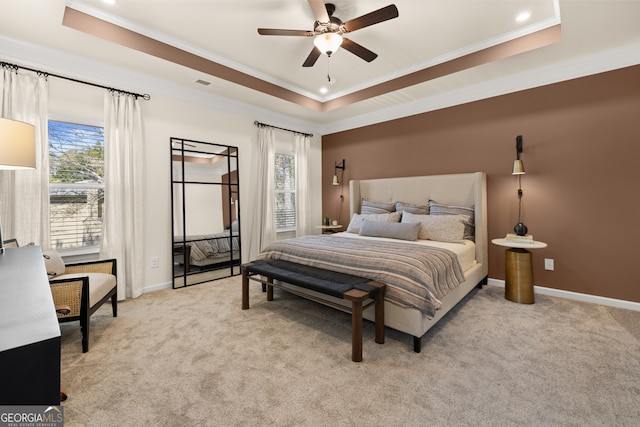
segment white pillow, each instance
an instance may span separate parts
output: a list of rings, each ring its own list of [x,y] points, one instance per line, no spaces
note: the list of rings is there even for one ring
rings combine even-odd
[[[363,215],[359,214],[354,214],[351,220],[347,229],[347,232],[358,234],[363,220],[377,221],[392,222],[399,222],[403,212],[392,212],[394,213],[380,214],[367,214]]]
[[[56,250],[53,249],[43,250],[43,254],[46,270],[49,278],[51,278],[64,274],[66,267],[64,262],[62,258]]]
[[[420,215],[407,212],[403,212],[402,218],[402,222],[410,223],[421,222],[421,227],[417,238],[424,240],[430,240],[455,243],[463,243],[465,225],[468,221],[469,217],[465,215]]]

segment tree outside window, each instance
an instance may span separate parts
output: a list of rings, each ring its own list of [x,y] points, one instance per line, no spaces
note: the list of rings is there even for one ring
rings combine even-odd
[[[104,129],[100,127],[53,121],[49,121],[50,203],[51,246],[58,249],[67,249],[99,246],[101,242],[102,222],[104,203]]]

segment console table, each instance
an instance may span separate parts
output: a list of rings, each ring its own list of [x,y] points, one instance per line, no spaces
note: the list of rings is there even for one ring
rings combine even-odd
[[[4,254],[0,255],[0,368],[2,372],[2,379],[0,389],[0,405],[60,405],[60,379],[61,333],[44,263],[42,252],[40,246],[27,246],[18,248],[7,248]]]

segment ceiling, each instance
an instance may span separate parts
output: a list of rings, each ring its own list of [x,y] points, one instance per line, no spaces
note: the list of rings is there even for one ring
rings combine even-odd
[[[0,60],[111,85],[128,91],[179,97],[231,111],[249,113],[259,120],[324,134],[545,84],[640,63],[640,0],[334,0],[336,17],[346,21],[394,3],[398,8],[399,17],[349,33],[348,38],[380,55],[370,64],[341,48],[329,58],[323,54],[312,68],[301,67],[313,46],[312,37],[260,36],[257,27],[311,30],[315,19],[307,0],[117,0],[112,6],[100,0],[0,0]],[[527,10],[530,19],[518,23],[515,16]]]

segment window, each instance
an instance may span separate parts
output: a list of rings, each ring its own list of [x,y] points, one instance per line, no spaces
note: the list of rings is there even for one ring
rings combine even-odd
[[[50,234],[52,247],[58,249],[74,249],[100,246],[101,240],[104,198],[104,129],[99,127],[53,121],[49,121],[48,137],[49,141],[50,182],[49,186],[50,202]]]
[[[296,192],[295,183],[295,157],[293,154],[275,153],[275,211],[276,231],[282,231],[293,230],[296,226],[296,219],[295,196]]]

